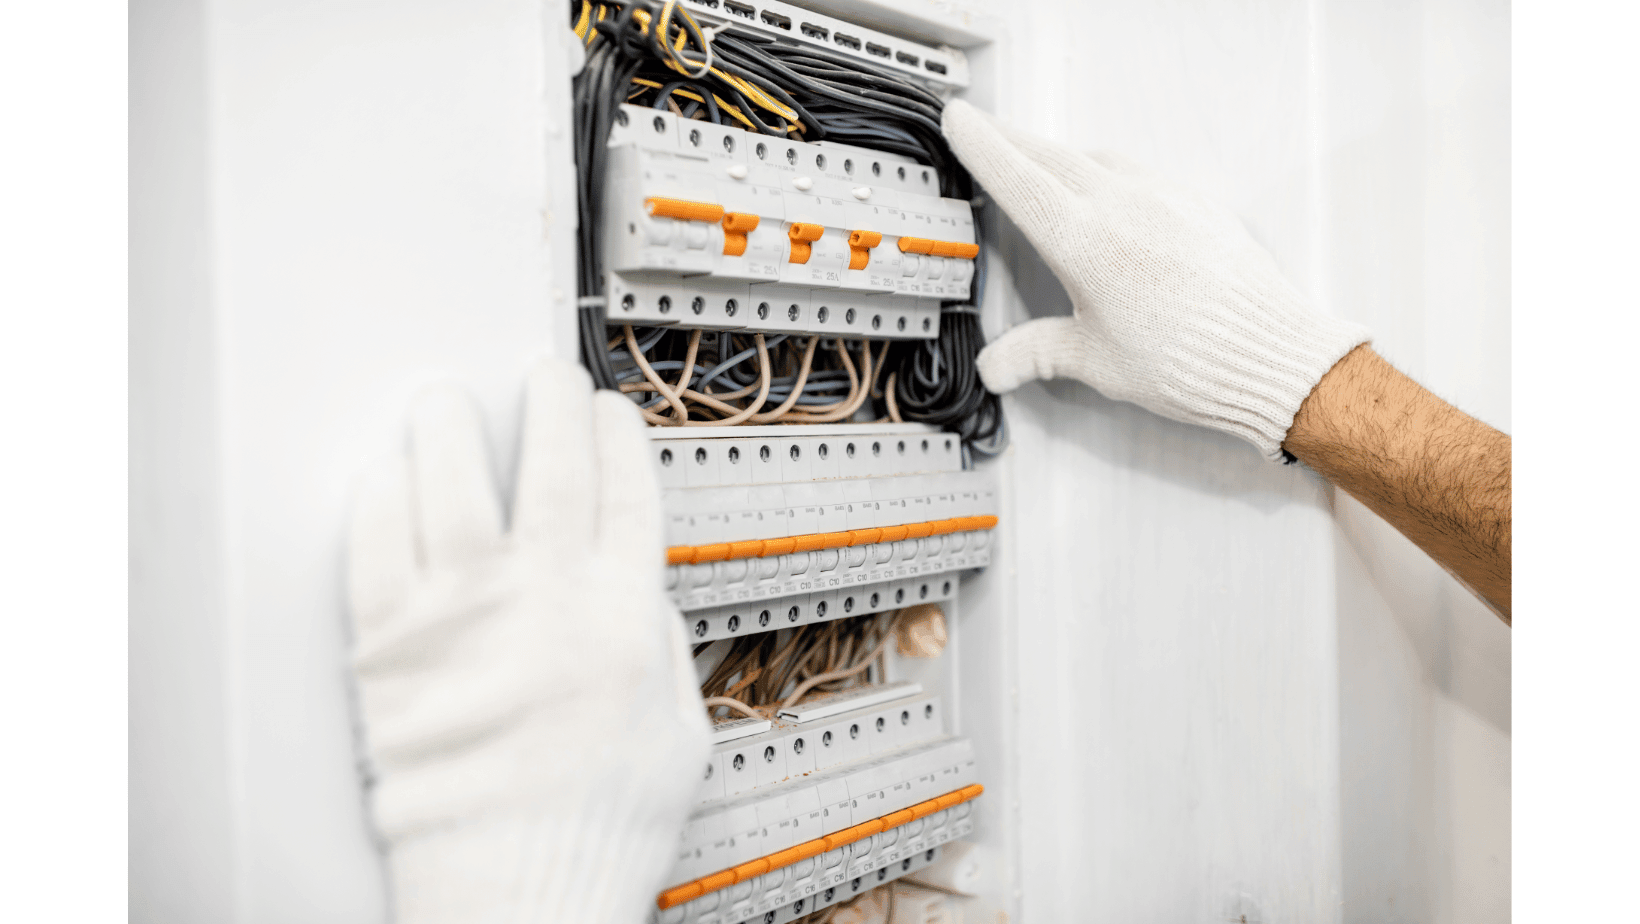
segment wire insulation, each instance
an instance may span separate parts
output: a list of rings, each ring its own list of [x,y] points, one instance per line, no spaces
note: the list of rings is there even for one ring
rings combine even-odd
[[[905,74],[828,48],[778,39],[729,22],[708,31],[676,0],[579,1],[570,3],[569,22],[586,44],[586,64],[574,80],[574,148],[578,185],[578,305],[581,357],[597,387],[625,392],[643,408],[646,420],[656,426],[710,426],[885,419],[925,422],[961,436],[965,460],[1000,453],[1008,437],[998,398],[985,391],[974,362],[985,343],[978,316],[987,278],[983,245],[976,260],[970,302],[944,304],[937,339],[885,342],[874,355],[872,342],[805,336],[684,333],[675,329],[624,330],[626,336],[607,344],[608,304],[603,260],[601,200],[611,128],[627,118],[622,102],[674,112],[683,118],[739,127],[751,132],[806,141],[829,140],[906,156],[934,170],[942,197],[972,199],[973,183],[939,132],[943,98]],[[694,360],[704,352],[713,358],[704,370]],[[976,232],[983,224],[975,202]],[[660,373],[679,373],[674,384]]]

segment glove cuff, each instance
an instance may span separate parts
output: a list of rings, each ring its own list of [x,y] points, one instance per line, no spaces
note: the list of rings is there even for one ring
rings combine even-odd
[[[394,919],[401,924],[489,924],[493,922],[605,922],[633,924],[647,919],[676,853],[683,816],[658,818],[653,810],[639,812],[643,799],[579,800],[575,808],[544,807],[471,822],[403,838],[392,845],[389,860],[396,909]]]
[[[1216,324],[1185,353],[1174,380],[1183,393],[1176,397],[1200,417],[1193,421],[1237,435],[1251,442],[1271,461],[1283,461],[1282,444],[1300,407],[1327,372],[1353,348],[1370,340],[1370,332],[1362,325],[1310,312],[1295,293],[1266,294],[1257,299],[1266,309],[1224,312],[1215,319]],[[1271,311],[1272,303],[1286,303]]]

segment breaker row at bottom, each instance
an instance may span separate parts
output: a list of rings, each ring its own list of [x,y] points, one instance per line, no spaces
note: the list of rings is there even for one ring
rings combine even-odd
[[[956,818],[918,838],[915,852],[908,845],[877,847],[870,839],[839,848],[842,872],[823,877],[811,875],[788,885],[789,870],[765,874],[765,878],[737,884],[655,912],[650,919],[654,924],[783,924],[850,899],[866,891],[925,868],[940,858],[943,845],[970,834],[973,828],[972,817]],[[760,889],[765,879],[780,879],[772,891]]]

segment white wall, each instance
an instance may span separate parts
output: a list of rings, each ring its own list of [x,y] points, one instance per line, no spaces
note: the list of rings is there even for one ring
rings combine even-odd
[[[341,540],[353,481],[371,461],[402,445],[405,413],[415,389],[442,377],[464,382],[480,399],[497,440],[497,468],[510,480],[519,396],[529,359],[556,346],[573,351],[573,176],[548,170],[549,151],[567,163],[567,74],[556,51],[549,66],[546,8],[534,0],[439,2],[164,0],[133,8],[133,267],[133,273],[132,918],[139,921],[360,922],[386,919],[381,867],[366,826],[347,698]]]
[[[509,477],[520,380],[533,353],[569,348],[568,175],[545,167],[566,141],[554,2],[151,0],[133,7],[132,918],[141,921],[383,921],[386,898],[363,813],[346,699],[340,539],[352,479],[373,458],[399,445],[408,398],[428,380],[452,375],[475,390],[490,417],[500,475]],[[1023,920],[1497,920],[1508,912],[1508,632],[1406,543],[1302,469],[1267,466],[1245,444],[1163,421],[1065,382],[1024,388],[1009,404],[1016,447],[1006,462],[1005,560],[965,588],[960,647],[964,723],[999,746],[985,772],[1000,783],[980,816],[1017,867]],[[1508,9],[1458,0],[1389,4],[1044,3],[992,29],[987,6],[907,6],[999,37],[974,53],[978,101],[1068,144],[1115,147],[1226,200],[1324,309],[1369,323],[1384,354],[1489,422],[1508,428]],[[989,324],[1067,310],[1063,293],[1015,234],[1003,228]]]
[[[1267,467],[1243,444],[1157,419],[1066,382],[1024,388],[1009,404],[1014,436],[1011,531],[1018,637],[1020,872],[1026,920],[1233,919],[1497,921],[1509,917],[1509,631],[1397,533],[1302,469]],[[1091,4],[1050,0],[1004,28],[1001,45],[975,54],[977,72],[995,67],[994,108],[1015,123],[1079,148],[1115,148],[1227,202],[1322,310],[1368,323],[1379,351],[1438,392],[1498,427],[1509,428],[1508,6],[1482,3]],[[1026,317],[1069,312],[1065,293],[1004,223],[1001,244],[1011,271],[988,321],[993,332]],[[1012,13],[1012,4],[974,4],[977,16]],[[969,604],[965,621],[988,617]]]

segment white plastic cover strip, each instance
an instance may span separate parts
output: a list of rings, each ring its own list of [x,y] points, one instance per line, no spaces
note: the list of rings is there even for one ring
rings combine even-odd
[[[801,724],[838,715],[854,710],[890,702],[922,693],[921,684],[913,681],[901,681],[874,685],[864,685],[812,698],[787,710],[780,710],[779,717]]]
[[[652,428],[651,450],[663,488],[671,489],[764,484],[954,472],[962,471],[960,442],[957,435],[929,430],[897,432],[884,428],[850,427],[816,435],[805,434],[796,427],[745,428],[750,432],[726,437],[688,436],[692,428],[656,428]]]
[[[746,716],[737,719],[714,724],[711,733],[712,744],[720,744],[750,737],[769,731],[772,727],[772,722],[767,719],[758,719]]]
[[[764,733],[716,746],[704,771],[698,801],[704,804],[740,796],[819,771],[827,771],[946,736],[939,698],[912,695],[916,697],[902,702],[863,707],[808,724],[777,720],[772,728]]]

